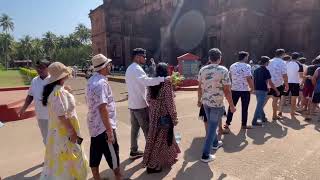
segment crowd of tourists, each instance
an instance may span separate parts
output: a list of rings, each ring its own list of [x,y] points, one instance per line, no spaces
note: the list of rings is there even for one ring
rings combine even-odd
[[[76,109],[76,100],[72,93],[72,88],[64,84],[73,72],[62,63],[43,60],[36,63],[36,69],[39,75],[33,79],[24,105],[19,112],[21,117],[30,104],[35,101],[36,114],[43,141],[46,147],[43,170],[40,179],[86,179],[90,166],[94,180],[101,180],[99,166],[103,155],[114,174],[116,179],[122,179],[122,174],[120,170],[119,147],[117,139],[117,115],[115,101],[111,87],[106,76],[110,74],[112,67],[112,60],[99,53],[92,58],[93,74],[88,80],[86,91],[86,99],[88,108],[87,121],[90,137],[91,135],[89,162],[85,156],[81,145],[83,140],[80,130]],[[230,71],[221,64],[222,54],[219,49],[214,48],[209,51],[208,63],[199,71],[198,105],[206,127],[206,138],[204,142],[201,161],[210,163],[215,157],[211,154],[211,150],[217,150],[224,144],[219,139],[218,134],[224,134],[228,133],[238,101],[241,99],[242,104],[242,129],[250,129],[254,126],[261,126],[268,121],[263,110],[269,94],[272,98],[273,112],[272,120],[281,118],[286,95],[291,97],[291,115],[295,117],[297,100],[301,94],[300,111],[306,111],[308,115],[314,112],[320,101],[320,56],[313,60],[313,65],[307,67],[303,63],[299,53],[294,53],[290,56],[282,49],[278,49],[273,60],[266,56],[261,57],[259,64],[254,70],[248,63],[249,53],[243,51],[239,52],[239,61],[230,66]],[[132,51],[132,62],[126,71],[125,77],[128,93],[128,105],[131,121],[131,146],[129,155],[130,159],[144,158],[142,162],[148,174],[158,173],[176,163],[180,150],[175,138],[174,127],[179,123],[175,104],[173,88],[166,63],[153,64],[153,70],[147,75],[141,66],[146,63],[146,50],[138,48]],[[257,96],[257,106],[252,122],[252,126],[248,125],[248,109],[252,92]],[[143,152],[137,145],[140,127],[144,135],[146,144]],[[224,99],[228,101],[229,107],[225,112]],[[225,114],[227,118],[226,123],[223,127],[222,118]],[[306,116],[306,120],[310,120],[310,116]]]
[[[258,66],[252,66],[248,64],[249,60],[249,53],[244,51],[238,52],[238,61],[230,66],[229,70],[221,64],[222,52],[218,49],[211,49],[209,52],[209,61],[207,65],[202,68],[199,73],[198,106],[201,107],[199,114],[204,121],[207,134],[201,160],[207,162],[214,160],[215,156],[210,153],[211,149],[217,150],[224,144],[218,140],[218,135],[229,133],[231,124],[237,103],[241,98],[241,111],[242,129],[250,129],[254,127],[259,127],[268,122],[264,109],[269,98],[272,98],[272,110],[273,108],[272,120],[278,120],[282,118],[286,98],[290,98],[291,109],[290,113],[292,118],[296,118],[297,112],[302,113],[305,117],[306,122],[312,120],[310,115],[315,112],[320,102],[320,56],[315,58],[310,66],[305,65],[306,58],[302,57],[300,53],[295,52],[290,55],[286,54],[285,49],[276,49],[275,56],[272,60],[267,56],[262,56],[259,60]],[[256,95],[257,102],[255,112],[252,121],[252,125],[248,125],[248,109],[252,92]],[[222,128],[222,116],[225,111],[224,106],[224,96],[229,104],[226,123]],[[301,99],[299,103],[296,100]],[[300,109],[296,109],[298,105]]]

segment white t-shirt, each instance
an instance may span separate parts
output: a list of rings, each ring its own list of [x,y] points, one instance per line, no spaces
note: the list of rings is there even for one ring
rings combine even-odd
[[[270,72],[271,76],[271,79],[275,86],[276,87],[282,86],[284,83],[283,75],[287,74],[287,67],[285,61],[280,58],[279,58],[276,57],[271,60],[267,68]]]
[[[146,98],[147,91],[146,87],[151,86],[159,85],[162,82],[164,82],[164,77],[161,77],[149,78],[141,66],[136,63],[132,63],[127,69],[126,71],[125,78],[128,91],[128,103],[129,109],[142,109],[147,107],[147,103]]]
[[[249,64],[241,62],[236,62],[230,66],[230,70],[232,85],[231,89],[234,91],[249,91],[249,86],[247,81],[247,77],[252,77],[251,68],[251,67]]]
[[[49,76],[43,80],[38,76],[31,81],[31,85],[28,92],[28,95],[32,96],[34,100],[35,104],[36,115],[38,119],[44,120],[48,120],[49,119],[47,107],[43,106],[42,101],[43,93],[42,95],[44,86],[48,84],[48,78],[51,76]]]
[[[303,73],[303,68],[302,64],[298,63],[300,62],[294,61],[291,61],[287,62],[287,71],[288,79],[288,83],[292,83],[299,84],[300,82],[300,77],[299,73]]]

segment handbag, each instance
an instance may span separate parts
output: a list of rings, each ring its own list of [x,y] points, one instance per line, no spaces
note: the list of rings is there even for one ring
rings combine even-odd
[[[171,119],[170,115],[166,115],[159,118],[159,127],[162,128],[170,128],[172,123],[172,119]]]
[[[168,130],[167,133],[167,137],[166,142],[167,140],[167,144],[169,147],[173,144],[174,128],[174,127],[171,116],[168,114],[167,115],[161,116],[158,120],[158,127],[159,129],[163,129]],[[162,107],[163,103],[163,102],[165,99],[164,98],[160,99],[161,103],[160,101],[160,107]],[[166,107],[167,113],[168,111],[168,110]]]
[[[170,115],[168,114],[164,116],[161,116],[158,120],[159,128],[166,129],[172,127],[173,127],[172,119]],[[165,99],[160,99],[161,103],[160,104],[161,108],[163,104],[163,100]]]

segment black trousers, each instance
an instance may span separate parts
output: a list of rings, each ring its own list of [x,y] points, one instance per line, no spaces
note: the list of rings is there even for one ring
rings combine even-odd
[[[232,91],[232,97],[234,105],[236,106],[240,98],[241,98],[242,110],[242,126],[246,126],[247,125],[248,115],[248,109],[250,101],[250,99],[251,95],[249,91]],[[231,124],[233,116],[233,114],[230,110],[230,107],[229,107],[227,117],[227,121],[225,122],[229,125]]]

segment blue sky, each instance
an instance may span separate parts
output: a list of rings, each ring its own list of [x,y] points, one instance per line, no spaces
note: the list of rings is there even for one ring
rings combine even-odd
[[[84,23],[87,27],[91,28],[90,20],[88,16],[90,9],[94,9],[102,4],[103,0],[0,0],[0,14],[5,13],[9,15],[13,19],[15,26],[15,28],[12,34],[17,39],[21,38],[26,35],[30,35],[33,37],[41,37],[45,32],[50,31],[58,35],[65,35],[73,32],[78,23]]]

